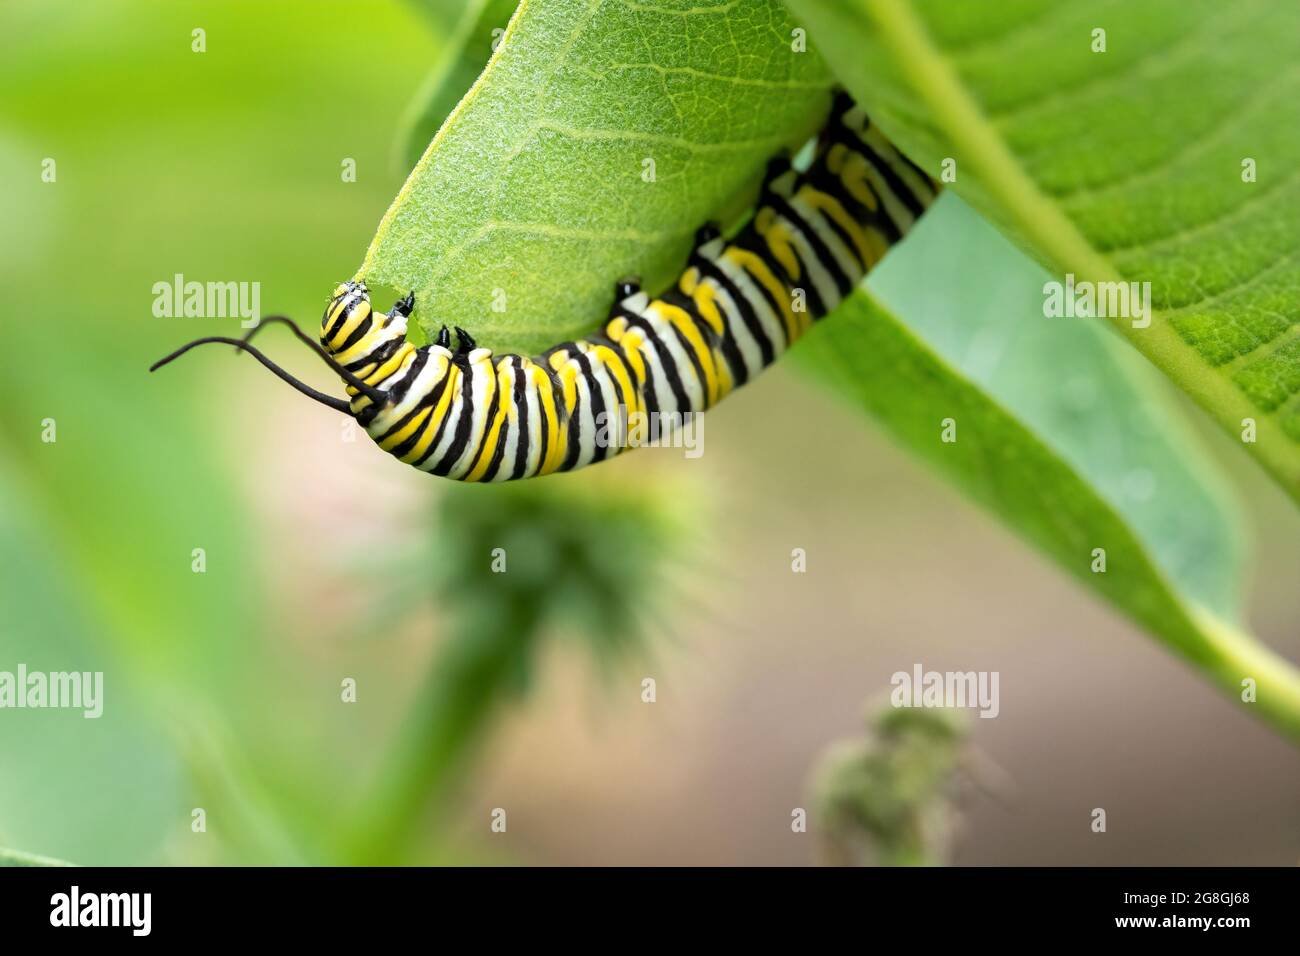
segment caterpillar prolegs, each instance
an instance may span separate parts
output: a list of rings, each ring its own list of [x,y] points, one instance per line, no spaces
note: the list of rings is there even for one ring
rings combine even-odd
[[[445,326],[432,344],[416,347],[405,338],[415,299],[408,294],[387,313],[373,311],[365,282],[345,282],[335,289],[322,320],[319,346],[285,318],[269,319],[289,324],[344,380],[350,401],[333,398],[298,382],[256,350],[244,340],[213,338],[194,341],[156,364],[155,369],[202,342],[223,341],[241,347],[309,397],[355,417],[381,449],[422,470],[463,481],[501,481],[574,469],[615,455],[641,437],[626,431],[655,416],[671,421],[707,409],[772,363],[817,320],[829,313],[912,226],[936,196],[937,184],[900,153],[846,94],[838,95],[809,167],[801,173],[780,157],[770,163],[753,217],[729,240],[709,225],[701,229],[684,272],[670,289],[654,299],[629,280],[617,283],[609,318],[600,332],[581,340],[562,343],[535,357],[495,355],[457,327],[455,348]]]

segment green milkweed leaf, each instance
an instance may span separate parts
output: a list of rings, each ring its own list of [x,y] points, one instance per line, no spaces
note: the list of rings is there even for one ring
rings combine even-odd
[[[769,0],[592,3],[581,0],[523,0],[483,74],[446,120],[382,221],[359,273],[364,279],[417,293],[417,319],[427,332],[445,323],[462,325],[489,347],[532,351],[590,332],[604,317],[616,278],[639,274],[651,288],[665,285],[681,267],[697,227],[747,193],[773,152],[808,138],[824,114],[830,77],[816,53],[798,51],[786,10]]]
[[[1118,317],[1113,326],[1234,436],[1250,435],[1246,418],[1256,422],[1255,440],[1244,445],[1296,499],[1300,499],[1300,276],[1295,262],[1300,240],[1300,137],[1295,134],[1294,103],[1300,81],[1300,5],[1263,0],[1145,0],[1139,3],[1064,4],[1043,0],[961,4],[936,0],[787,0],[839,77],[914,160],[938,175],[945,159],[956,160],[954,188],[1056,274],[1076,273],[1080,280],[1149,282],[1154,315],[1148,328]]]
[[[461,18],[450,31],[446,41],[447,49],[412,102],[398,143],[397,158],[403,169],[414,167],[445,120],[472,85],[486,65],[518,5],[518,0],[471,0],[463,9]]]
[[[1249,636],[1241,621],[1244,551],[1238,514],[1209,461],[1169,403],[1168,386],[1122,344],[1096,326],[1036,317],[1044,274],[951,194],[942,199],[905,243],[874,273],[868,286],[894,308],[860,290],[793,352],[799,365],[884,425],[901,443],[935,467],[1076,579],[1202,670],[1238,701],[1246,677],[1258,684],[1257,701],[1242,705],[1300,738],[1300,673]],[[1068,353],[1069,369],[1054,368],[1047,358]]]

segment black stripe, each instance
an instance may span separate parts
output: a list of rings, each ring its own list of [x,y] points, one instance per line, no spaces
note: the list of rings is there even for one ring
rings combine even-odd
[[[539,386],[538,393],[538,398],[540,446],[537,466],[539,472],[545,463],[549,449],[549,424],[545,405],[542,401]],[[555,408],[556,422],[558,428],[559,416],[559,402],[557,398],[557,382],[553,371],[544,366],[538,366],[543,368],[551,393],[552,403]]]
[[[884,162],[889,173],[897,177],[900,185],[901,194],[912,198],[917,204],[912,210],[915,216],[919,217],[937,195],[938,185],[934,179],[894,145],[892,141],[881,132],[881,136],[889,146],[889,156],[878,152],[864,141],[864,152],[871,156],[878,157]],[[912,169],[929,188],[930,196],[922,196],[907,186],[899,175],[887,161],[891,156],[897,158],[904,165]],[[878,127],[868,116],[866,130]]]
[[[579,350],[574,357],[587,383],[590,398],[593,433],[593,462],[605,460],[608,456],[608,448],[602,446],[594,441],[595,434],[599,429],[600,417],[605,416],[608,420],[608,412],[601,382],[597,379],[590,360],[586,354]]]
[[[698,255],[692,261],[702,274],[721,288],[730,296],[748,331],[758,344],[764,368],[774,361],[775,353],[773,344],[766,334],[754,305],[715,263]]]
[[[574,405],[572,409],[566,409],[567,414],[568,444],[564,460],[558,470],[562,471],[569,471],[576,465],[581,453],[581,417],[582,399],[581,392],[575,383],[575,392]],[[563,405],[563,388],[560,387],[560,404]]]
[[[641,363],[645,373],[642,378],[629,358],[629,349],[619,342],[613,341],[606,332],[601,332],[595,337],[620,354],[632,380],[633,386],[639,397],[638,404],[641,410],[648,414],[658,412],[658,401],[651,369],[647,367],[644,356],[639,348],[635,350],[641,358]]]
[[[663,299],[670,304],[678,306],[690,316],[713,352],[715,364],[719,351],[725,359],[731,372],[731,378],[736,386],[744,384],[747,379],[747,370],[737,342],[731,335],[727,334],[725,314],[715,299],[715,304],[723,315],[723,334],[718,334],[701,314],[694,298],[688,296],[677,287],[666,292]]]
[[[364,299],[355,299],[342,309],[328,329],[323,337],[323,341],[328,341],[334,337],[346,322],[358,305],[365,301]]]
[[[509,414],[509,408],[506,412],[492,455],[481,479],[484,483],[492,481],[500,467],[503,460],[511,429]],[[498,379],[496,397],[493,402],[499,409],[500,383]],[[517,397],[513,399],[517,403]]]
[[[892,245],[902,238],[903,232],[887,211],[882,194],[870,178],[864,177],[863,183],[876,199],[876,211],[864,209],[853,200],[858,209],[853,214],[859,223],[876,227],[885,237],[888,245]],[[834,142],[840,143],[860,157],[874,168],[878,165],[872,160],[875,154],[868,150],[862,140],[849,128],[840,123],[836,127]],[[837,191],[834,195],[848,195]]]
[[[910,167],[929,188],[930,195],[926,197],[920,197],[917,193],[912,194],[923,199],[928,209],[928,203],[933,201],[937,196],[939,188],[938,182],[901,151],[895,150],[895,154],[906,166]]]
[[[624,426],[627,420],[625,414],[629,406],[629,401],[617,376],[612,369],[609,360],[602,359],[602,367],[615,395],[615,408],[609,411],[606,426],[608,432],[612,432],[613,443],[613,451],[606,454],[606,458],[616,456],[622,449],[625,435]],[[622,364],[630,379],[634,378],[634,374],[619,351],[611,349]]]
[[[911,213],[914,218],[919,218],[925,210],[926,206],[909,188],[899,175],[895,172],[886,159],[864,143],[860,151],[878,171],[890,190]]]
[[[842,177],[832,172],[824,162],[820,161],[809,168],[804,178],[804,182],[839,201],[851,219],[858,223],[869,222],[876,214],[846,190]]]
[[[420,469],[424,464],[437,449],[444,433],[454,404],[454,400],[448,403],[447,414],[444,414],[438,424],[437,429],[424,454],[411,464]],[[450,381],[450,369],[448,373],[440,382],[443,391]],[[438,397],[441,398],[441,390]]]
[[[388,391],[393,404],[399,403],[406,395],[418,377],[423,368],[427,364],[429,357],[428,346],[417,350],[416,355],[408,369],[407,374]]]
[[[867,263],[861,258],[856,245],[851,236],[833,217],[824,213],[819,213],[823,221],[827,226],[838,238],[852,260],[858,267],[858,274],[856,279],[850,276],[851,282],[855,285],[866,273],[868,269]]]
[[[374,314],[372,311],[349,335],[342,345],[336,351],[336,353],[343,353],[362,339],[370,330],[374,323]]]
[[[388,437],[425,408],[436,406],[446,388],[450,378],[448,374],[443,376],[402,421],[388,431],[380,440]],[[412,450],[430,426],[431,422],[426,421],[425,425],[417,430],[389,453],[399,458]],[[436,441],[430,444],[429,451],[435,446]]]
[[[773,197],[771,203],[776,212],[800,233],[818,261],[826,270],[832,279],[841,297],[846,296],[853,287],[853,283],[841,267],[831,251],[817,233],[814,227],[791,203],[780,197]],[[805,263],[804,272],[810,286],[813,285],[813,279]],[[803,258],[798,249],[792,245],[792,249],[803,263]]]
[[[828,311],[828,307],[823,301],[820,293],[813,282],[805,258],[799,249],[792,247],[791,252],[799,262],[803,276],[803,280],[799,285],[792,288],[791,293],[796,289],[803,291],[805,299],[805,311],[809,312],[815,319]],[[793,295],[792,293],[791,308],[793,312]]]
[[[402,379],[385,392],[388,401],[382,406],[373,402],[359,413],[357,420],[364,427],[368,427],[377,415],[381,408],[400,404],[419,375],[428,359],[428,351],[426,346],[416,350],[415,356]],[[349,386],[350,393],[353,387]]]
[[[344,366],[348,370],[355,373],[369,364],[375,364],[377,368],[390,358],[405,342],[404,337],[397,337],[380,344],[377,348],[366,355]]]
[[[709,392],[706,375],[702,365],[702,361],[682,331],[675,324],[668,322],[675,337],[682,349],[687,355],[700,388],[703,407],[707,407],[709,402]],[[699,411],[704,410],[689,406],[682,411]]]
[[[737,235],[733,243],[737,247],[758,256],[786,290],[793,288],[793,283],[783,267],[773,260],[770,250],[760,235],[750,226]],[[786,347],[790,345],[790,333],[784,317],[785,310],[758,276],[741,263],[740,268],[744,271],[760,294],[768,303],[777,320]]]
[[[495,365],[489,362],[493,384],[493,394],[486,413],[483,429],[476,452],[466,470],[466,475],[472,473],[482,460],[486,447],[486,439],[492,435],[496,418],[500,408],[501,389],[497,372]]]
[[[654,347],[680,412],[690,410],[691,406],[675,360],[650,323],[635,312],[619,307],[619,312],[627,319],[629,324],[642,329],[646,336],[646,342]],[[653,374],[653,369],[648,369],[648,373]],[[656,411],[660,410],[656,402]]]
[[[513,401],[516,409],[516,420],[519,434],[514,465],[509,479],[524,478],[531,441],[530,428],[530,419],[527,395],[527,378],[522,357],[515,355],[511,359],[515,372],[514,397]]]
[[[468,443],[474,415],[473,376],[467,362],[461,361],[457,363],[463,370],[462,407],[450,447],[432,470],[435,475],[446,476],[451,468],[462,455]],[[454,405],[449,410],[449,416]]]

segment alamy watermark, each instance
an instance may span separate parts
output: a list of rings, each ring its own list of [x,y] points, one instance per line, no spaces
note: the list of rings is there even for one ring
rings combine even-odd
[[[148,892],[98,893],[81,891],[80,886],[73,884],[68,891],[54,894],[50,899],[51,911],[49,921],[52,927],[112,927],[129,928],[136,937],[151,935],[152,894]]]
[[[892,674],[890,702],[895,707],[959,708],[979,708],[981,718],[995,718],[1000,711],[999,686],[1000,673],[996,671],[939,672],[923,670],[921,663],[915,663],[912,672],[899,671]]]
[[[26,665],[19,663],[15,672],[0,670],[0,709],[39,709],[43,708],[62,709],[81,709],[86,720],[99,718],[103,712],[103,672],[57,672],[29,671]]]
[[[1147,328],[1151,322],[1151,282],[1076,282],[1074,273],[1065,275],[1064,283],[1053,280],[1043,284],[1044,299],[1043,314],[1048,318],[1099,317],[1129,318],[1133,328]]]
[[[620,404],[615,412],[602,411],[595,416],[596,430],[594,441],[596,447],[605,448],[671,447],[684,449],[684,456],[689,459],[699,458],[703,453],[704,427],[704,412],[629,412],[626,406]]]
[[[247,329],[255,327],[260,322],[260,282],[210,281],[206,282],[186,281],[183,274],[177,272],[172,280],[155,282],[152,287],[154,298],[151,314],[159,318],[241,318],[240,327]]]

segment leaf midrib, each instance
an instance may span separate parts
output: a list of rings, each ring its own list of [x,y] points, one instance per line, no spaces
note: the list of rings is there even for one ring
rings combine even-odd
[[[976,167],[982,184],[1009,215],[1026,238],[1032,239],[1057,268],[1097,282],[1127,282],[1111,262],[1101,255],[1030,177],[940,50],[936,48],[910,0],[852,0],[861,14],[875,20],[885,45],[893,51],[901,73],[942,124],[954,144],[962,147],[963,158]],[[1229,431],[1237,431],[1243,418],[1253,418],[1261,425],[1252,451],[1292,497],[1300,501],[1300,449],[1276,425],[1277,409],[1268,412],[1255,406],[1230,379],[1219,373],[1180,336],[1161,311],[1153,310],[1149,328],[1133,329],[1128,318],[1109,317],[1110,324]],[[1269,419],[1275,427],[1266,432],[1260,419]]]

